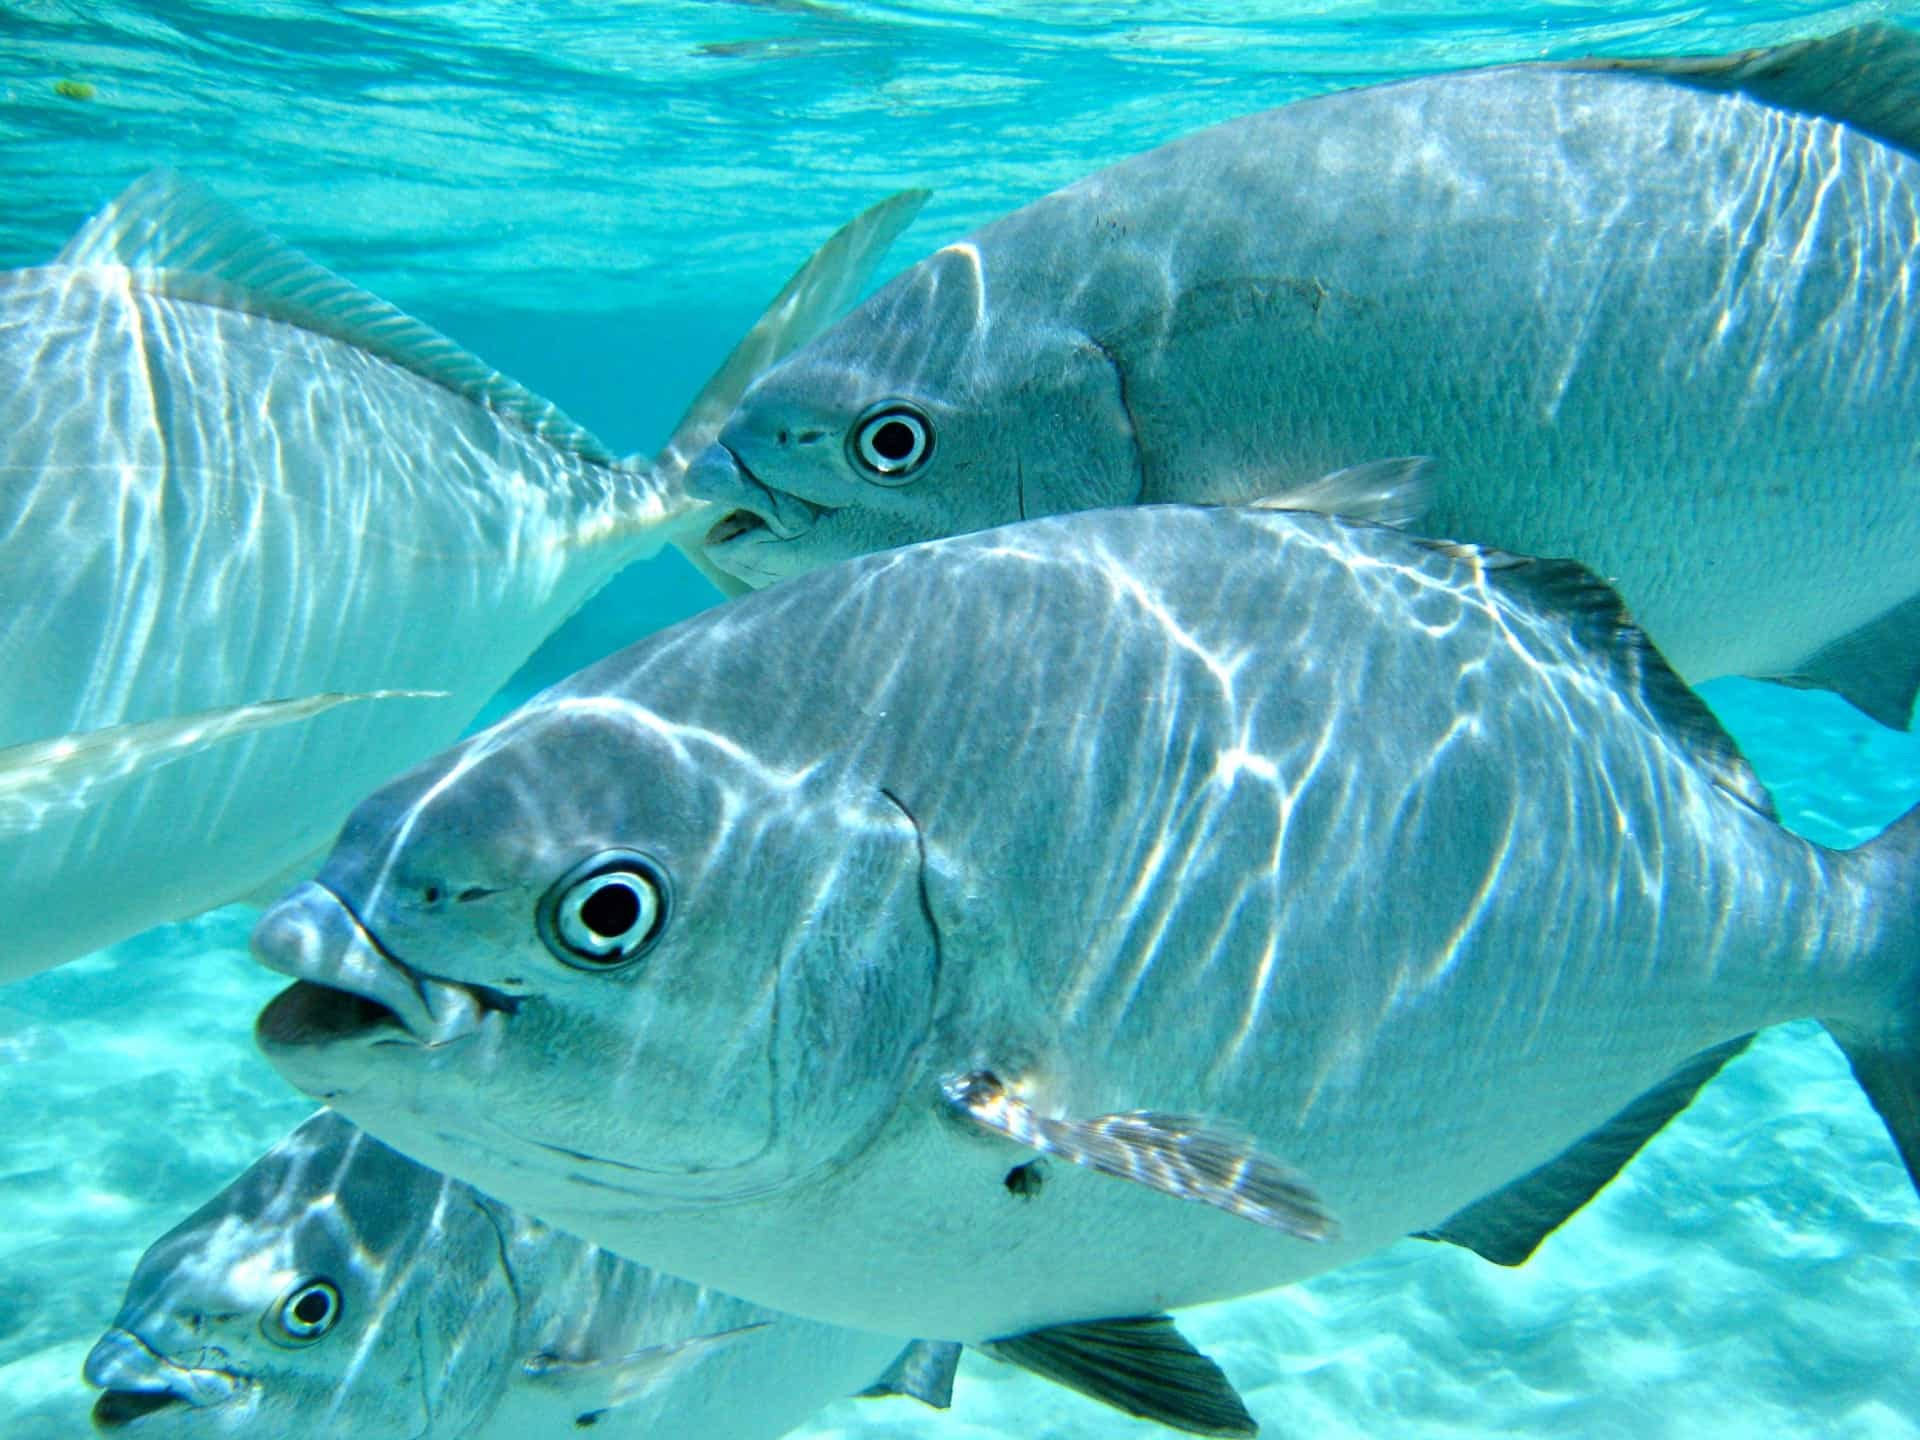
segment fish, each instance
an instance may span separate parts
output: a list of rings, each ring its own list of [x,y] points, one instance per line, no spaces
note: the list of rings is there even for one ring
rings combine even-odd
[[[961,1348],[821,1325],[739,1300],[632,1263],[531,1218],[404,1157],[333,1111],[320,1110],[140,1257],[115,1321],[86,1357],[85,1379],[102,1392],[92,1411],[97,1433],[149,1437],[222,1433],[269,1439],[322,1433],[438,1440],[504,1440],[590,1428],[612,1440],[654,1435],[722,1440],[772,1440],[836,1398],[905,1395],[938,1410],[949,1407]],[[1244,1410],[1221,1379],[1215,1387],[1243,1424],[1209,1433],[1251,1434]],[[1160,1339],[1174,1351],[1186,1347],[1167,1321]]]
[[[219,1194],[150,1247],[135,1267],[119,1315],[85,1360],[86,1380],[102,1392],[92,1411],[97,1433],[134,1436],[237,1434],[264,1439],[322,1434],[464,1440],[567,1433],[586,1426],[607,1437],[699,1435],[717,1440],[772,1440],[830,1401],[925,1371],[927,1403],[946,1405],[958,1348],[940,1350],[782,1315],[646,1269],[541,1224],[401,1156],[337,1115],[324,1110],[309,1118]]]
[[[257,1017],[256,1041],[282,1076],[408,1154],[637,1261],[822,1321],[933,1339],[1027,1343],[1072,1361],[1105,1322],[1274,1288],[1347,1264],[1411,1234],[1522,1262],[1762,1027],[1811,1015],[1837,1040],[1913,1175],[1920,1163],[1919,944],[1912,905],[1920,810],[1856,851],[1829,851],[1786,830],[1734,743],[1589,570],[1307,511],[1154,505],[1068,513],[840,562],[697,616],[589,667],[362,802],[317,876],[260,917],[253,954],[293,980]]]
[[[1352,89],[1227,122],[1110,166],[938,249],[752,384],[687,483],[718,509],[703,542],[710,562],[756,587],[859,553],[1073,509],[1153,502],[1243,502],[1379,456],[1425,455],[1436,467],[1426,533],[1581,562],[1613,583],[1669,662],[1691,683],[1738,674],[1833,690],[1883,724],[1907,727],[1920,681],[1920,507],[1908,502],[1920,447],[1920,315],[1907,280],[1919,262],[1920,35],[1873,24],[1840,35],[1732,56],[1517,64]]]
[[[920,208],[926,192],[904,192],[846,225],[791,282],[702,392],[657,460],[618,459],[579,425],[430,329],[296,253],[196,184],[162,170],[137,181],[84,225],[52,264],[0,274],[0,668],[28,680],[0,689],[0,792],[10,816],[0,843],[0,981],[16,980],[160,923],[284,887],[290,874],[309,873],[347,811],[365,791],[452,741],[532,650],[621,567],[683,540],[703,509],[684,490],[686,458],[703,447],[753,374],[852,302],[885,247]]]

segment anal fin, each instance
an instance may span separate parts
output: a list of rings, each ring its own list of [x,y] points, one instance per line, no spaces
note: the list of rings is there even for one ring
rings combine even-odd
[[[909,1397],[937,1410],[950,1409],[955,1376],[962,1348],[957,1342],[916,1340],[906,1347],[882,1376],[872,1385],[858,1393],[860,1398],[879,1398],[898,1395]]]
[[[1220,1436],[1253,1436],[1259,1430],[1234,1388],[1213,1361],[1192,1347],[1167,1315],[1154,1315],[1067,1324],[991,1341],[978,1349],[1130,1415],[1194,1434]]]
[[[1790,674],[1759,677],[1798,688],[1823,689],[1837,694],[1878,723],[1900,730],[1910,729],[1916,693],[1920,691],[1920,595],[1898,604],[1818,650]]]
[[[1708,1081],[1749,1046],[1754,1036],[1749,1034],[1704,1051],[1559,1155],[1456,1213],[1440,1225],[1415,1237],[1459,1245],[1498,1265],[1517,1266],[1528,1260],[1543,1241],[1604,1188],[1652,1137],[1689,1105]]]
[[[992,1071],[975,1071],[946,1079],[941,1086],[948,1106],[972,1123],[1022,1145],[1122,1180],[1132,1181],[1174,1198],[1196,1201],[1308,1241],[1322,1242],[1337,1238],[1338,1226],[1303,1177],[1259,1152],[1249,1138],[1214,1127],[1196,1117],[1149,1111],[1119,1112],[1077,1122],[1044,1116],[1013,1094]]]

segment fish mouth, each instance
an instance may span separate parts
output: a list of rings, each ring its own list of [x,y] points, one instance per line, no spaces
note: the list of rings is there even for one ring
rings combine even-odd
[[[687,473],[686,483],[690,493],[723,509],[721,518],[707,530],[703,544],[711,553],[794,539],[807,532],[829,508],[767,485],[733,449],[717,441],[698,457]]]
[[[93,1427],[106,1434],[132,1427],[152,1416],[180,1409],[203,1410],[223,1406],[245,1391],[246,1381],[224,1370],[179,1365],[157,1352],[136,1333],[117,1326],[107,1332],[93,1348],[82,1367],[86,1382],[102,1391],[91,1410]]]
[[[515,1012],[519,1001],[498,991],[416,972],[380,945],[344,898],[316,882],[307,882],[275,905],[257,923],[252,938],[253,953],[263,965],[293,977],[297,982],[268,1003],[255,1025],[257,1042],[270,1057],[343,1045],[403,1045],[438,1051],[476,1036],[494,1019]]]
[[[147,1417],[171,1408],[191,1404],[186,1398],[167,1390],[130,1390],[108,1389],[100,1395],[91,1410],[92,1422],[97,1431],[111,1432],[130,1426]]]
[[[299,981],[276,995],[262,1011],[256,1022],[256,1036],[263,1049],[286,1050],[314,1048],[359,1040],[371,1044],[419,1044],[395,1012],[379,1002],[360,994],[309,981]]]

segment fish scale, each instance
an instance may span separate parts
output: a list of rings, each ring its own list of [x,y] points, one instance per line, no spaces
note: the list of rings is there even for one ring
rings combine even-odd
[[[1903,607],[1920,592],[1920,509],[1909,502],[1920,450],[1920,323],[1908,278],[1920,263],[1919,39],[1890,26],[1869,26],[1824,39],[1726,59],[1523,65],[1433,76],[1322,96],[1189,135],[1033,202],[924,259],[751,387],[688,483],[724,511],[705,546],[712,562],[757,585],[872,549],[1098,504],[1249,501],[1342,467],[1408,454],[1433,457],[1440,475],[1420,529],[1526,554],[1571,557],[1609,579],[1676,669],[1691,682],[1738,673],[1834,688],[1885,723],[1906,725],[1920,671],[1920,623]],[[926,457],[904,474],[863,469],[855,442],[872,418],[906,405],[929,430]]]
[[[616,1250],[787,1310],[888,1332],[990,1342],[1248,1293],[1330,1269],[1416,1232],[1506,1257],[1528,1251],[1609,1178],[1758,1027],[1809,1014],[1827,1019],[1912,1165],[1916,937],[1908,903],[1917,821],[1853,855],[1825,851],[1783,830],[1731,742],[1589,572],[1308,513],[1221,507],[1134,507],[1057,516],[847,562],[764,591],[608,658],[375,796],[350,822],[319,876],[262,918],[255,954],[299,981],[262,1014],[256,1034],[280,1072],[409,1153]],[[661,927],[615,958],[571,956],[538,922],[595,863],[666,894]],[[366,1008],[358,998],[411,974],[481,997],[456,1030]],[[406,897],[473,883],[500,897],[445,916]]]

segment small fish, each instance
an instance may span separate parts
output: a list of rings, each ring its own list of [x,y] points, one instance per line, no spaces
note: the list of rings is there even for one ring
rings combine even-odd
[[[1630,611],[1689,682],[1735,673],[1833,689],[1883,723],[1905,727],[1920,680],[1920,366],[1920,315],[1909,286],[1920,259],[1911,199],[1920,189],[1920,36],[1883,25],[1731,58],[1518,65],[1351,90],[1237,120],[1114,165],[939,249],[753,385],[688,484],[719,507],[705,544],[710,561],[756,586],[855,554],[1065,510],[1130,503],[1247,501],[1337,468],[1397,454],[1432,456],[1439,471],[1425,532],[1581,562],[1616,583]]]
[[[792,281],[701,394],[656,462],[619,461],[566,417],[424,326],[295,253],[197,187],[162,172],[137,182],[83,227],[52,265],[0,274],[0,667],[17,679],[0,690],[0,981],[18,978],[159,923],[253,894],[316,858],[355,798],[453,739],[522,660],[621,566],[686,537],[700,510],[681,485],[687,457],[706,445],[751,377],[850,303],[881,252],[926,198],[913,191],[877,206],[839,232]],[[327,695],[373,693],[385,699],[339,707]]]
[[[516,1440],[589,1428],[610,1439],[772,1440],[830,1401],[849,1395],[908,1395],[938,1409],[949,1405],[959,1346],[914,1342],[797,1319],[645,1269],[526,1217],[400,1155],[331,1111],[320,1111],[148,1251],[136,1266],[118,1317],[85,1361],[86,1380],[103,1391],[92,1414],[99,1433],[143,1436],[222,1434],[277,1440],[320,1434],[434,1440]]]
[[[319,874],[260,919],[255,955],[298,981],[261,1013],[256,1037],[283,1075],[405,1151],[620,1253],[821,1321],[955,1341],[1050,1346],[1063,1367],[1112,1352],[1079,1327],[1269,1288],[1329,1270],[1416,1233],[1517,1263],[1595,1192],[1761,1027],[1803,1015],[1824,1019],[1913,1169],[1920,1161],[1920,940],[1913,913],[1920,811],[1857,852],[1830,852],[1785,830],[1730,740],[1589,571],[1309,513],[1234,507],[1129,507],[1056,516],[843,562],[696,617],[586,670],[364,802]]]

